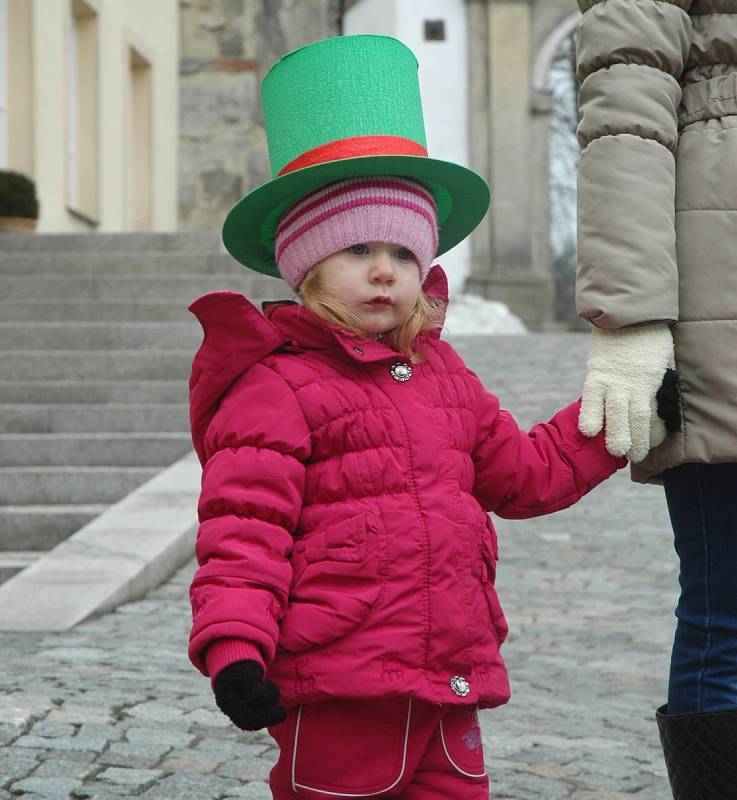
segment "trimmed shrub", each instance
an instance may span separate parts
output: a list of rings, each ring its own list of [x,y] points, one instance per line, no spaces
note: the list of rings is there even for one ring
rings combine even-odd
[[[30,178],[17,172],[0,170],[0,217],[16,217],[38,219],[39,206],[34,183]]]

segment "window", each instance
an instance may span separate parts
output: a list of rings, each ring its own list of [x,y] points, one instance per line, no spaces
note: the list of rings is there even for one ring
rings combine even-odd
[[[91,224],[96,224],[98,213],[98,53],[97,18],[95,10],[82,0],[70,0],[68,24],[67,59],[67,205],[71,211]]]
[[[152,71],[150,62],[136,49],[132,47],[129,50],[129,80],[127,110],[127,163],[127,228],[131,230],[150,230],[152,226],[152,181],[151,177],[152,163]]]
[[[33,98],[31,24],[31,4],[25,0],[0,0],[0,166],[33,176],[33,131],[32,126]]]

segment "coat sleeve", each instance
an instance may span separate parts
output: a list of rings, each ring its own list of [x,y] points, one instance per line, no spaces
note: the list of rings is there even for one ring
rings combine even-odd
[[[675,155],[678,139],[677,114],[682,95],[679,80],[687,60],[691,41],[691,22],[688,13],[692,0],[578,0],[579,9],[584,12],[578,30],[576,71],[580,87],[578,139],[582,149],[578,173],[578,252],[576,303],[579,315],[600,327],[614,329],[639,323],[678,320],[678,280],[675,245]]]
[[[528,432],[521,430],[510,413],[501,409],[497,398],[485,389],[476,375],[468,370],[477,396],[477,414],[478,424],[477,443],[472,454],[475,476],[473,494],[485,510],[504,518],[519,519],[541,516],[570,506],[628,462],[625,458],[612,457],[606,449],[603,432],[592,438],[585,437],[578,430],[577,424],[580,402],[576,401],[555,414],[549,422],[536,425]]]
[[[189,590],[193,617],[189,650],[190,659],[204,675],[213,672],[212,659],[204,653],[213,642],[218,668],[248,656],[268,665],[275,652],[279,622],[285,611],[292,572],[288,558],[302,505],[306,459],[310,456],[310,432],[298,403],[288,384],[268,366],[256,364],[234,383],[206,430],[201,494],[198,505],[199,528],[196,545],[198,567]]]

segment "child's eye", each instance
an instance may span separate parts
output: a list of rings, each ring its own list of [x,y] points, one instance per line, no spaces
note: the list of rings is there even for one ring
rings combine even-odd
[[[368,247],[365,243],[360,243],[358,244],[352,245],[349,249],[352,254],[357,255],[367,255],[369,250]]]
[[[413,260],[414,258],[413,254],[408,250],[404,248],[400,248],[400,249],[396,251],[395,256],[400,260]]]

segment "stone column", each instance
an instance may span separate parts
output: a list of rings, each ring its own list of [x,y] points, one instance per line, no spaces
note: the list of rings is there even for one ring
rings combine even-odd
[[[489,181],[492,191],[492,206],[485,225],[474,238],[474,265],[465,289],[486,297],[503,301],[533,329],[541,329],[551,319],[553,306],[553,286],[548,245],[541,240],[547,233],[547,223],[541,228],[539,220],[546,216],[548,199],[533,195],[533,187],[548,187],[547,177],[535,173],[547,169],[547,155],[539,149],[547,146],[547,136],[538,142],[532,127],[533,99],[531,89],[531,4],[526,0],[469,0],[469,39],[471,79],[471,115],[472,163]]]

